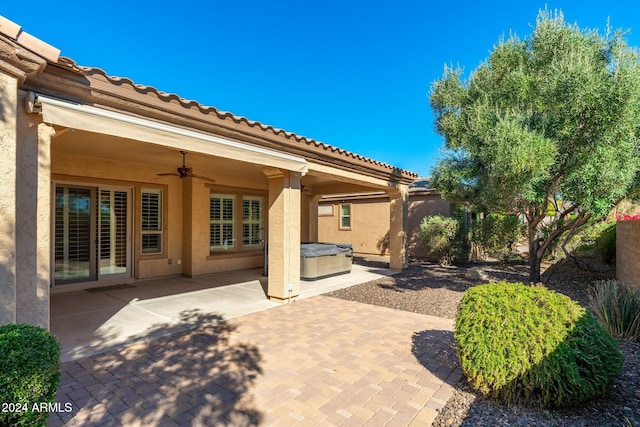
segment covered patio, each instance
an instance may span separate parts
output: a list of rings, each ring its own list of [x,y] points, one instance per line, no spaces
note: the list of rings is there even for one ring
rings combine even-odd
[[[194,278],[174,277],[141,281],[131,285],[125,284],[77,290],[53,294],[51,298],[51,331],[60,341],[63,362],[101,353],[133,343],[188,330],[207,324],[226,320],[281,305],[265,298],[268,287],[268,277],[264,276],[262,269],[249,269],[242,271],[228,272],[205,275]],[[354,264],[351,273],[310,281],[301,281],[299,300],[377,279],[381,277],[394,274],[393,270]]]
[[[98,68],[82,66],[60,55],[59,50],[24,32],[20,26],[0,17],[0,128],[0,168],[5,172],[0,187],[0,244],[5,250],[0,256],[0,323],[29,323],[49,328],[56,315],[52,301],[68,299],[74,290],[107,297],[94,299],[91,304],[114,304],[112,296],[91,290],[123,285],[137,288],[155,282],[162,294],[166,280],[184,288],[180,294],[200,291],[194,280],[214,274],[268,269],[269,280],[264,285],[263,299],[281,303],[295,300],[303,294],[300,281],[301,242],[318,241],[318,205],[323,195],[381,191],[389,197],[390,268],[399,271],[407,265],[407,189],[417,174],[360,155],[134,82],[127,78],[112,76]],[[127,313],[134,305],[119,307]],[[351,226],[348,212],[342,219]]]

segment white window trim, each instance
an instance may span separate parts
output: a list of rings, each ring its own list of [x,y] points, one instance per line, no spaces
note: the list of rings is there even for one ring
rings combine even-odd
[[[157,188],[141,188],[140,210],[140,228],[141,232],[140,245],[140,252],[142,256],[152,255],[156,255],[164,253],[164,244],[165,239],[164,232],[164,198],[165,198],[163,189]],[[144,222],[142,218],[144,213],[142,206],[144,193],[159,194],[158,219],[158,229],[148,230],[143,229],[143,224]],[[149,252],[144,252],[142,243],[144,235],[159,235],[160,240],[159,251]]]
[[[254,244],[244,244],[245,235],[244,234],[244,225],[246,224],[253,225],[257,224],[259,229],[263,229],[264,223],[264,198],[260,196],[252,196],[246,195],[242,197],[242,205],[241,209],[243,209],[242,218],[242,228],[241,232],[242,236],[241,239],[243,248],[249,249],[262,248],[262,241]],[[245,220],[244,215],[244,200],[249,201],[258,201],[260,204],[260,211],[259,220],[256,221],[251,219]],[[260,236],[255,236],[258,238]]]
[[[339,209],[339,229],[342,230],[351,230],[352,228],[352,204],[350,203],[341,203]],[[348,215],[344,215],[343,210],[343,206],[348,206],[349,210],[349,211]],[[344,227],[343,223],[343,219],[348,217],[349,221],[349,225]]]
[[[225,200],[232,200],[233,204],[232,213],[232,220],[224,220],[221,215],[220,220],[213,220],[211,217],[211,206],[209,210],[210,228],[210,235],[209,242],[210,252],[219,251],[232,250],[237,249],[237,232],[236,228],[237,210],[236,195],[213,193],[210,196],[210,200],[216,198],[221,200],[221,210]],[[215,224],[220,224],[221,230],[224,223],[232,226],[232,235],[230,244],[226,244],[223,236],[221,236],[221,245],[213,245],[211,239],[211,227]]]

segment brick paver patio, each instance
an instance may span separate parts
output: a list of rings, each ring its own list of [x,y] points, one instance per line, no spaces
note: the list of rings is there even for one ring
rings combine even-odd
[[[161,426],[184,425],[209,426],[279,425],[402,426],[413,425],[428,426],[453,392],[453,386],[460,377],[453,345],[453,321],[321,296],[228,320],[201,313],[184,313],[200,326],[192,330],[128,346],[106,353],[64,363],[57,400],[60,404],[71,403],[73,411],[51,414],[49,425]]]

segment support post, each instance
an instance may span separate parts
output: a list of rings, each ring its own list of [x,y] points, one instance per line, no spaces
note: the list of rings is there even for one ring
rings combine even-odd
[[[262,170],[269,179],[268,252],[269,271],[267,295],[269,299],[284,302],[293,301],[300,293],[300,234],[301,218],[300,185],[301,173],[267,167]]]
[[[408,185],[399,184],[398,187],[387,191],[390,198],[390,229],[389,233],[390,237],[390,268],[396,271],[401,271],[408,265],[407,250],[408,208]]]

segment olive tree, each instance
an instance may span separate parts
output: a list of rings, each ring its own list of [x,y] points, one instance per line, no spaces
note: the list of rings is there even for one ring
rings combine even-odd
[[[509,212],[525,214],[530,258],[530,282],[540,282],[540,263],[549,245],[561,236],[574,232],[588,222],[603,215],[638,186],[640,119],[640,64],[638,51],[628,46],[624,32],[607,30],[604,35],[565,22],[562,12],[540,11],[531,35],[521,40],[515,35],[500,39],[488,58],[463,80],[463,70],[446,67],[443,77],[431,86],[430,100],[435,116],[436,129],[445,139],[444,155],[433,169],[434,184],[448,200],[462,203],[486,212]]]

